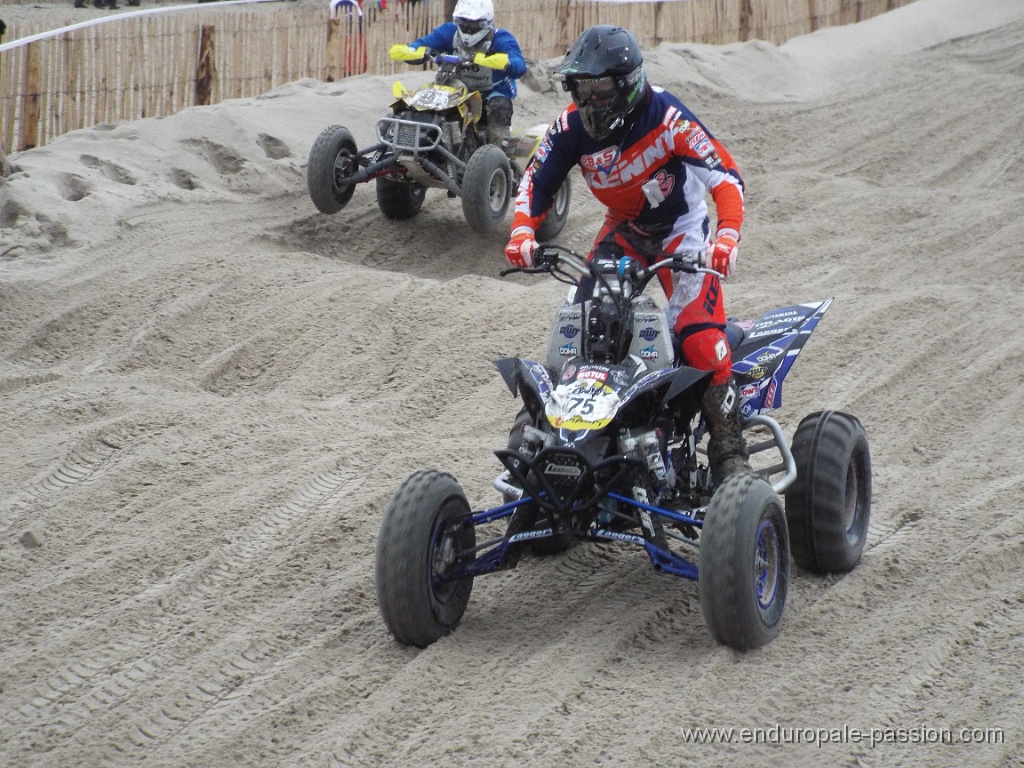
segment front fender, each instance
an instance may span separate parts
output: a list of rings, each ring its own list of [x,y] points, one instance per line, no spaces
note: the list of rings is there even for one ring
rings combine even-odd
[[[532,414],[541,408],[550,396],[553,386],[547,369],[540,363],[515,357],[516,358],[501,358],[494,361],[504,382],[513,396],[521,396]]]
[[[681,412],[696,412],[700,407],[703,394],[711,383],[712,371],[705,371],[681,365],[677,370],[668,389],[665,394],[663,404]]]

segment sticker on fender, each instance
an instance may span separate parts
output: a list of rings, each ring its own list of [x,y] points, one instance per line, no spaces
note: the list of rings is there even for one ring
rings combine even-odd
[[[604,382],[596,378],[583,378],[567,384],[559,385],[553,392],[545,407],[545,414],[550,424],[556,428],[574,431],[600,429],[608,425],[614,416],[621,401],[620,397]]]

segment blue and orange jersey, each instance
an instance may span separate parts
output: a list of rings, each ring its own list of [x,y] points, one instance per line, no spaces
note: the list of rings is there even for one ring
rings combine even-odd
[[[575,165],[579,165],[586,184],[614,219],[631,220],[641,229],[650,224],[653,231],[670,222],[687,229],[702,227],[709,213],[705,196],[710,191],[719,218],[715,230],[726,228],[739,232],[743,219],[744,182],[730,153],[680,100],[662,89],[652,86],[646,107],[622,137],[597,141],[587,133],[574,103],[551,124],[522,180],[517,197],[513,230],[524,225],[536,231],[561,184]]]

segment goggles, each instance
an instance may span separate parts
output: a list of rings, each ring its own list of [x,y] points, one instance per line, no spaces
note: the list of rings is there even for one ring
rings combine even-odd
[[[456,18],[454,21],[460,31],[465,35],[469,36],[485,30],[489,27],[489,22],[485,20],[474,20],[462,18]]]
[[[611,102],[619,92],[617,78],[610,76],[596,78],[571,78],[568,83],[568,87],[577,105],[591,104],[597,106],[603,106]]]

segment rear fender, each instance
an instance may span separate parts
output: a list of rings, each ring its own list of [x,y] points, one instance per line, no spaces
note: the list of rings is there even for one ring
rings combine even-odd
[[[532,127],[522,135],[513,136],[511,144],[511,151],[512,159],[520,160],[523,167],[526,167],[535,154],[549,126],[545,123],[541,123]]]
[[[732,369],[739,389],[740,412],[743,417],[766,413],[781,406],[782,382],[813,331],[834,299],[830,298],[819,303],[795,305],[766,313],[749,325],[744,340],[734,352]]]

